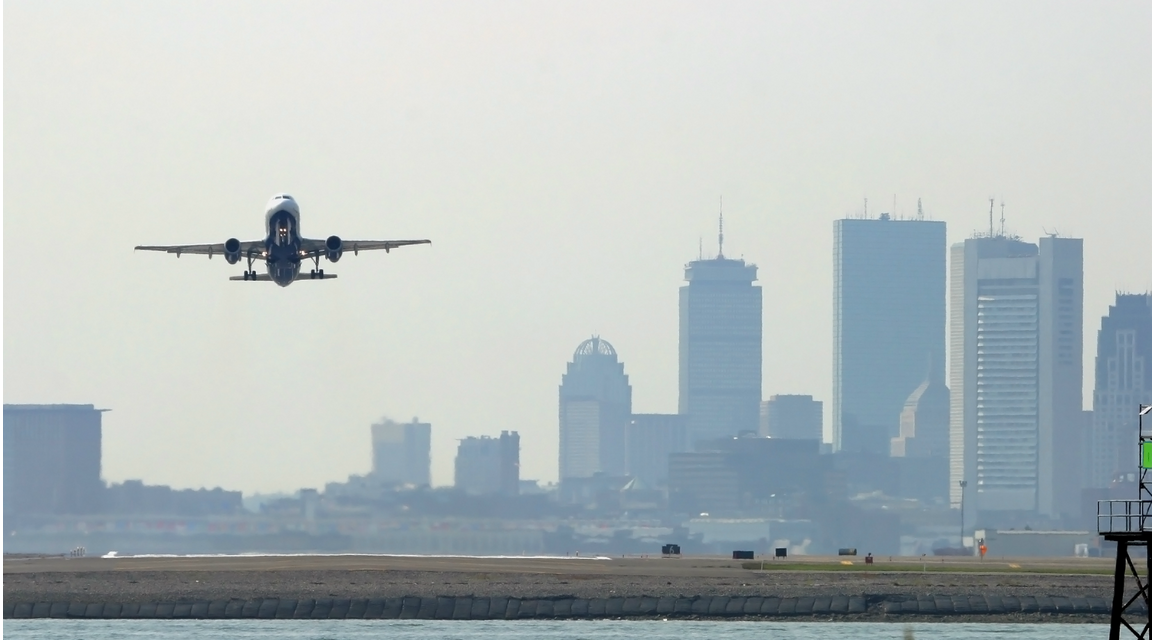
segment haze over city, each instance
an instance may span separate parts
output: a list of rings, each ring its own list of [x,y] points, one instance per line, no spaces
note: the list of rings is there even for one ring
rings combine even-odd
[[[457,438],[519,431],[521,478],[557,478],[557,386],[575,347],[594,333],[612,342],[632,383],[634,413],[677,411],[677,297],[686,261],[715,254],[719,200],[725,201],[725,254],[757,264],[763,295],[763,394],[805,394],[832,401],[832,221],[862,215],[916,216],[918,198],[928,218],[947,222],[949,245],[988,227],[988,197],[1004,202],[1008,229],[1031,242],[1048,233],[1084,239],[1084,407],[1090,407],[1096,330],[1116,291],[1152,291],[1152,158],[1151,7],[1147,3],[783,4],[604,3],[167,4],[104,2],[69,7],[14,1],[5,5],[5,402],[92,403],[104,409],[103,478],[266,492],[320,486],[370,467],[369,425],[383,416],[432,423],[432,484],[450,484]],[[328,265],[340,280],[283,288],[228,282],[243,269],[220,260],[133,253],[132,246],[260,237],[264,202],[281,191],[299,200],[304,234],[375,238],[432,238],[432,245]]]

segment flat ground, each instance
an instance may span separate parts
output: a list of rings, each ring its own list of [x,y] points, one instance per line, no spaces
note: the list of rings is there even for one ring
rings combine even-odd
[[[870,568],[858,557],[845,566],[841,558],[815,557],[764,562],[765,570],[743,568],[742,563],[718,557],[578,559],[548,558],[417,557],[340,555],[336,556],[259,556],[84,559],[4,557],[4,598],[16,602],[122,602],[189,601],[234,598],[368,598],[414,596],[542,597],[568,595],[573,597],[730,595],[787,597],[844,594],[965,595],[1111,597],[1113,560],[1089,558],[927,558],[878,558]]]

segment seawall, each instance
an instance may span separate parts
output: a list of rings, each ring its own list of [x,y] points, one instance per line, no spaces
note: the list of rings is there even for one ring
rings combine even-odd
[[[170,619],[407,619],[430,620],[614,619],[626,618],[847,619],[970,620],[1089,622],[1106,621],[1111,607],[1099,597],[947,595],[838,595],[791,597],[734,596],[570,598],[463,597],[327,598],[266,598],[171,602],[123,603],[81,602],[5,602],[3,618]]]

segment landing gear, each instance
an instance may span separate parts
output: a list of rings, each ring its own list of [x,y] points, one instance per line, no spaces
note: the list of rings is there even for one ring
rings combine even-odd
[[[247,258],[248,269],[244,271],[244,277],[243,275],[245,281],[249,280],[256,281],[257,279],[257,275],[253,267],[254,258],[253,254],[249,251]]]
[[[315,267],[314,269],[310,271],[310,279],[324,279],[324,271],[319,268],[320,260],[320,254],[321,253],[317,252],[310,256],[314,263]]]

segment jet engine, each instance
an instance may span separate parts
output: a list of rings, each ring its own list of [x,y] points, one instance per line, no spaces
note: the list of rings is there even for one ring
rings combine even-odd
[[[328,260],[334,263],[340,259],[343,250],[341,238],[334,235],[327,238],[325,242],[326,256]]]
[[[241,258],[241,244],[239,240],[235,238],[229,238],[224,244],[224,254],[226,261],[230,264],[236,264]]]

